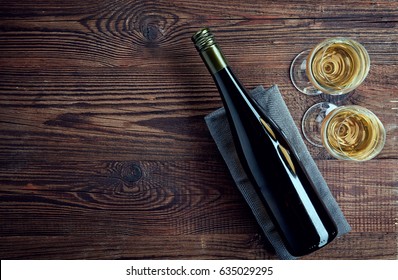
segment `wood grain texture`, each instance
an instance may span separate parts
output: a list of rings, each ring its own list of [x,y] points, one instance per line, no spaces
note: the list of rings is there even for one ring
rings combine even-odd
[[[394,1],[238,1],[138,1],[134,0],[70,1],[10,1],[0,0],[0,258],[5,259],[151,259],[275,259],[251,212],[236,188],[203,120],[204,116],[222,105],[213,82],[190,41],[191,35],[204,25],[211,27],[237,75],[248,88],[277,83],[298,127],[305,109],[323,98],[303,96],[296,91],[289,80],[289,65],[297,53],[328,37],[343,36],[355,38],[365,46],[371,56],[371,70],[364,83],[341,103],[362,105],[374,111],[384,123],[387,133],[386,146],[378,157],[366,163],[335,161],[322,149],[307,145],[352,228],[352,232],[304,259],[397,259],[398,189],[398,128],[397,124],[398,110],[398,3]]]
[[[267,246],[263,236],[257,234],[191,234],[177,237],[162,235],[156,238],[143,236],[129,236],[125,235],[108,237],[96,236],[87,237],[83,236],[72,236],[62,237],[56,236],[10,237],[2,238],[4,254],[13,259],[99,259],[224,259],[274,259],[273,253]],[[396,254],[396,250],[392,245],[396,240],[396,236],[391,233],[350,233],[350,234],[334,241],[334,242],[309,256],[302,258],[307,260],[316,259],[336,259],[337,255],[342,259],[393,259]],[[13,244],[23,243],[26,245],[24,250],[16,251]]]

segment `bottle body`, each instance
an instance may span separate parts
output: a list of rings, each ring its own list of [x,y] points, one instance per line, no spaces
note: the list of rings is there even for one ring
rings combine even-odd
[[[314,185],[302,167],[297,157],[286,140],[279,127],[263,113],[256,101],[252,99],[246,90],[233,73],[208,30],[202,30],[200,35],[205,38],[210,36],[206,44],[198,46],[198,33],[193,37],[202,58],[211,73],[219,91],[226,111],[238,156],[244,169],[279,233],[288,251],[295,256],[305,255],[329,243],[337,234],[337,229],[325,206],[315,190]]]

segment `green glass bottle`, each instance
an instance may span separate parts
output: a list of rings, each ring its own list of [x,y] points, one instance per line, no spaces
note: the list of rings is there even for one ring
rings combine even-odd
[[[323,247],[337,236],[337,228],[327,209],[320,198],[311,179],[303,168],[297,156],[291,148],[281,129],[260,110],[259,104],[254,100],[233,73],[209,29],[202,29],[192,36],[192,40],[202,59],[212,76],[220,94],[226,111],[234,142],[240,160],[243,167],[279,233],[288,251],[294,256],[302,256]]]

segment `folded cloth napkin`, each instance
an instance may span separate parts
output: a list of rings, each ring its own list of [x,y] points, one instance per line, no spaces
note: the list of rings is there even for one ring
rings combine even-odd
[[[237,155],[226,115],[224,108],[220,108],[205,117],[205,121],[216,144],[238,188],[251,209],[256,219],[268,240],[274,248],[277,255],[280,259],[296,259],[287,250],[269,217],[265,209],[245,173]],[[281,95],[277,86],[275,85],[266,90],[260,85],[251,92],[252,96],[260,105],[265,114],[276,122],[284,131],[291,144],[291,148],[295,150],[302,162],[304,167],[313,180],[321,198],[330,212],[338,228],[338,236],[348,233],[351,229],[320,172],[316,164],[308,151]]]

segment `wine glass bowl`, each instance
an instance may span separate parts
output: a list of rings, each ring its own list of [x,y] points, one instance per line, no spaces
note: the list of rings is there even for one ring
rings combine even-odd
[[[331,155],[338,159],[360,161],[370,160],[380,153],[384,146],[386,137],[386,133],[383,125],[377,116],[369,110],[363,107],[355,105],[337,107],[327,114],[322,123],[321,136],[323,145]]]
[[[324,41],[316,46],[309,54],[307,61],[307,66],[306,71],[309,78],[313,85],[321,91],[328,94],[337,95],[348,93],[358,87],[365,80],[370,68],[370,58],[365,48],[360,44],[352,39],[344,38],[333,38]]]
[[[361,84],[368,74],[370,67],[370,58],[365,48],[359,43],[352,39],[340,37],[335,37],[323,41],[317,45],[311,50],[307,50],[302,52],[296,56],[291,65],[290,72],[290,77],[293,84],[300,92],[309,95],[317,95],[322,93],[334,95],[339,95],[347,93],[355,89]]]

